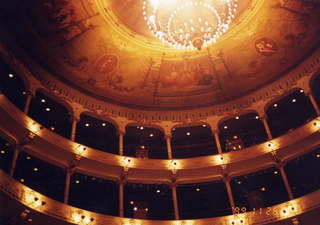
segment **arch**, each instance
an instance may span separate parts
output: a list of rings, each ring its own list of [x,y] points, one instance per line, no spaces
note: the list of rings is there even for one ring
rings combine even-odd
[[[165,131],[164,128],[159,125],[151,123],[143,123],[135,122],[131,122],[127,124],[126,127],[127,128],[129,126],[142,126],[148,128],[152,128],[157,129],[161,131],[163,135],[165,135]]]
[[[296,87],[294,88],[293,88],[282,94],[278,96],[277,96],[266,103],[264,107],[264,110],[263,110],[265,114],[266,114],[269,107],[273,104],[274,104],[274,102],[278,101],[288,96],[296,91],[301,91],[301,90],[305,91],[302,88]]]
[[[314,71],[314,75],[313,73],[309,80],[309,87],[312,93],[312,88],[315,81],[319,76],[320,78],[320,69],[318,69],[315,73]]]
[[[115,121],[117,120],[112,119],[109,117],[102,116],[95,113],[91,111],[84,111],[82,112],[81,112],[80,116],[83,115],[89,116],[94,118],[100,120],[106,121],[110,123],[114,126],[116,130],[119,130],[119,126],[117,122]]]
[[[40,88],[36,90],[35,94],[40,93],[47,96],[56,102],[60,104],[66,108],[69,112],[70,116],[73,117],[74,115],[74,111],[72,106],[66,101],[53,94],[47,90],[43,88]]]
[[[31,91],[31,83],[27,75],[20,70],[17,69],[17,66],[13,65],[13,63],[6,59],[7,58],[1,57],[0,60],[2,60],[4,64],[6,64],[9,68],[15,72],[15,75],[19,77],[23,83],[26,90],[27,91]],[[21,67],[20,65],[19,67]]]
[[[226,115],[228,116],[222,117],[219,121],[218,119],[217,126],[218,128],[219,126],[219,125],[228,120],[232,118],[234,118],[238,116],[241,117],[239,116],[248,114],[252,113],[255,113],[259,115],[259,114],[256,110],[252,109],[244,109],[246,110],[239,111],[239,113],[231,115]]]
[[[172,129],[179,128],[195,127],[198,126],[205,125],[211,128],[212,129],[211,123],[210,125],[208,122],[202,121],[196,121],[194,122],[187,122],[176,124],[176,125],[172,127]]]

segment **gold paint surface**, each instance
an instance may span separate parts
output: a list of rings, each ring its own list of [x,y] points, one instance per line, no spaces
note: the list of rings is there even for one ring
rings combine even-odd
[[[296,0],[286,2],[278,0],[241,0],[239,13],[229,31],[216,43],[201,50],[176,50],[164,45],[150,34],[143,19],[141,9],[142,1],[127,0],[123,1],[110,0],[50,1],[33,0],[24,5],[28,16],[35,19],[28,21],[29,26],[21,25],[22,32],[30,33],[30,28],[35,32],[34,37],[19,41],[30,47],[25,50],[43,67],[54,76],[87,94],[109,102],[140,108],[161,109],[171,109],[194,108],[222,103],[240,97],[276,80],[310,54],[319,42],[320,30],[318,23],[320,19],[320,9],[311,3],[302,3]]]

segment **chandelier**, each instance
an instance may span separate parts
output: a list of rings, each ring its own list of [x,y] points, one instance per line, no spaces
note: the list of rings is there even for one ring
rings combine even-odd
[[[233,20],[238,7],[238,0],[143,0],[142,13],[150,31],[162,42],[176,49],[196,49],[200,50],[203,47],[216,42],[228,29],[230,24]]]

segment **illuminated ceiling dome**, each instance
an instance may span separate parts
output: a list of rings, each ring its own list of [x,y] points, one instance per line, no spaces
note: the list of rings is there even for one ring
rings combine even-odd
[[[301,4],[298,0],[283,1],[275,0],[176,0],[172,1],[140,0],[135,1],[97,0],[68,1],[64,0],[35,0],[22,6],[28,10],[22,15],[24,23],[12,26],[16,37],[11,39],[16,52],[22,52],[30,58],[25,60],[33,74],[47,86],[66,96],[77,96],[87,102],[103,105],[111,111],[124,110],[153,110],[170,111],[203,109],[205,114],[212,114],[217,108],[228,108],[224,105],[242,98],[240,105],[265,97],[267,92],[279,88],[292,68],[311,55],[319,40],[320,29],[318,25],[319,17],[318,9],[310,3]]]
[[[109,114],[125,118],[143,120],[172,120],[177,121],[202,119],[227,113],[233,115],[235,111],[251,109],[258,104],[264,104],[270,98],[278,95],[293,87],[304,74],[310,72],[301,65],[315,65],[309,59],[316,56],[320,30],[318,25],[320,17],[318,4],[311,0],[302,2],[298,0],[176,0],[169,1],[145,0],[126,0],[121,2],[114,0],[33,0],[32,2],[22,3],[14,25],[5,27],[4,37],[9,43],[11,52],[23,56],[20,63],[28,66],[27,74],[32,74],[44,88],[71,102],[76,102],[84,108],[104,115]]]

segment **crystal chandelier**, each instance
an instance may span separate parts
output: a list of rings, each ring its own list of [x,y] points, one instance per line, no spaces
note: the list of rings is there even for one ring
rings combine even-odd
[[[169,45],[177,49],[196,49],[200,50],[203,47],[216,42],[220,36],[224,34],[228,29],[230,24],[233,20],[238,7],[238,0],[144,0],[142,8],[142,13],[150,31],[160,40],[164,43]]]

